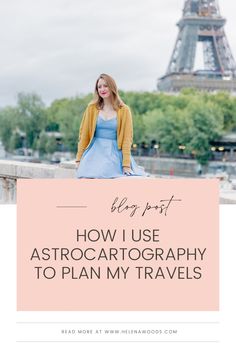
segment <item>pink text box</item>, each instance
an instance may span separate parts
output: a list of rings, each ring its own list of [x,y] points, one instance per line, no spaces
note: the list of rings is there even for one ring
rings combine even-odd
[[[218,182],[214,180],[190,180],[136,179],[129,178],[112,180],[21,180],[17,181],[17,243],[18,263],[17,310],[24,310],[146,310],[179,310],[213,311],[219,309],[218,202]]]

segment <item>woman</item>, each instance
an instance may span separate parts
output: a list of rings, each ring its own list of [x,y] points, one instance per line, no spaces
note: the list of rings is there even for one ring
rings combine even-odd
[[[119,96],[116,84],[113,78],[106,74],[101,74],[96,82],[95,88],[94,99],[87,107],[81,123],[79,136],[78,151],[76,156],[77,170],[77,178],[114,178],[126,176],[144,176],[146,175],[142,167],[138,166],[131,155],[131,149],[133,133],[132,118],[129,107],[123,102]]]

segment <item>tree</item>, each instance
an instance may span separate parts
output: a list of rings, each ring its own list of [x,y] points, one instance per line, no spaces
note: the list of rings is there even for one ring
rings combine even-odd
[[[149,142],[153,140],[157,140],[156,141],[160,139],[160,134],[159,136],[160,131],[161,130],[159,130],[162,119],[164,119],[164,114],[161,110],[157,109],[150,111],[148,111],[143,117],[143,118],[145,129],[145,133],[143,137],[141,137],[142,140],[145,139],[145,141]]]
[[[236,101],[235,97],[232,97],[229,93],[225,92],[218,92],[218,93],[212,96],[211,97],[211,101],[217,105],[219,110],[222,112],[224,119],[224,129],[226,132],[230,131],[234,128],[236,128]]]
[[[17,109],[14,107],[7,107],[1,111],[0,114],[0,138],[4,146],[7,151],[12,151],[16,148],[12,142],[12,136],[14,131],[15,131],[17,123]]]
[[[88,104],[91,100],[91,95],[88,95],[82,98],[78,97],[69,100],[61,106],[57,113],[57,120],[60,125],[60,130],[63,135],[63,141],[65,145],[71,151],[76,152],[78,140],[80,124],[82,119],[83,114]]]
[[[194,153],[196,158],[199,163],[203,165],[207,163],[211,155],[211,142],[219,138],[223,134],[224,118],[222,112],[217,105],[211,102],[205,102],[201,99],[192,100],[188,107],[186,112],[188,116],[190,121],[189,138],[186,142],[186,151]]]
[[[32,94],[19,93],[18,96],[17,107],[18,119],[18,123],[21,130],[26,133],[26,144],[27,148],[32,148],[36,147],[37,140],[39,137],[41,131],[44,130],[46,123],[46,112],[44,104],[41,99],[37,94],[31,93]]]
[[[46,144],[46,152],[50,154],[55,153],[53,152],[57,151],[58,146],[57,143],[56,138],[53,136],[49,137],[48,138]]]
[[[134,114],[133,117],[133,125],[134,129],[133,136],[133,142],[137,144],[139,144],[143,141],[143,137],[145,134],[145,127],[143,119],[143,116],[138,114]]]
[[[18,131],[16,129],[11,135],[9,143],[9,151],[14,151],[16,149],[22,148],[23,146],[23,141],[22,137]]]
[[[178,154],[180,151],[178,146],[183,145],[187,138],[188,134],[189,124],[187,118],[184,111],[174,109],[172,106],[168,106],[164,112],[160,110],[154,110],[146,113],[144,117],[146,136],[145,136],[147,141],[156,140],[160,147],[160,151],[169,153],[174,154]]]
[[[64,107],[67,107],[70,102],[71,101],[67,98],[63,98],[63,99],[54,100],[51,104],[47,109],[46,112],[47,116],[47,120],[46,131],[59,131],[60,129],[60,118],[59,114],[60,110],[64,109]]]
[[[180,145],[184,146],[186,152],[195,155],[198,161],[203,164],[207,162],[211,155],[211,143],[226,132],[236,129],[236,98],[227,93],[222,92],[215,94],[211,94],[193,89],[185,89],[178,95],[172,95],[154,92],[120,92],[121,97],[130,107],[133,114],[134,136],[134,142],[139,144],[144,141],[150,143],[156,141],[159,145],[161,151],[175,155],[180,153]],[[80,125],[83,114],[88,104],[92,98],[92,94],[73,98],[64,98],[53,102],[47,109],[38,95],[19,93],[17,107],[8,107],[0,111],[0,137],[6,149],[11,151],[20,146],[20,136],[16,132],[26,133],[26,139],[27,147],[40,149],[40,154],[55,150],[56,142],[47,138],[43,132],[52,131],[60,131],[63,138],[63,144],[68,150],[76,152]]]
[[[44,131],[42,132],[41,132],[38,140],[37,141],[37,145],[36,147],[39,152],[40,156],[42,156],[46,154],[47,152],[47,148],[48,136],[47,136],[45,131]]]

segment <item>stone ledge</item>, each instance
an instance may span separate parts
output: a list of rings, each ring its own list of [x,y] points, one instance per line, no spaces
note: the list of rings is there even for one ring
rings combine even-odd
[[[15,197],[16,181],[18,178],[41,179],[47,179],[45,178],[54,179],[72,179],[76,178],[75,171],[76,166],[74,161],[63,162],[59,165],[53,165],[37,163],[26,162],[22,162],[11,160],[0,160],[0,203],[15,203]],[[221,189],[220,194],[220,204],[236,204],[236,190],[225,190]],[[146,161],[152,164],[158,165],[160,163],[160,159],[146,158]],[[135,157],[136,161],[141,164],[145,166],[147,171],[149,170],[144,162],[145,158],[139,158]],[[236,179],[234,179],[232,187],[236,187]],[[175,162],[174,158],[173,160],[167,162],[171,163]],[[191,164],[195,165],[195,162],[191,162]],[[235,164],[233,164],[232,168],[235,168]],[[163,164],[166,161],[162,160]],[[176,178],[174,175],[172,178]]]
[[[220,193],[220,204],[236,204],[236,191],[234,190],[224,191],[226,190],[221,190]]]
[[[23,162],[4,160],[0,160],[0,177],[15,179],[20,178],[40,178],[38,179],[45,178],[75,178],[75,163],[71,162],[67,164],[64,163],[63,166],[59,165],[37,164],[38,163]]]

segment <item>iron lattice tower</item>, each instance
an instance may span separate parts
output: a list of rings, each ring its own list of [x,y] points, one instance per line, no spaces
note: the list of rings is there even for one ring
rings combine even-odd
[[[221,15],[217,0],[185,0],[182,19],[178,23],[179,31],[173,52],[165,75],[158,81],[158,89],[165,91],[178,91],[184,87],[194,87],[207,90],[220,90],[224,89],[232,91],[236,91],[236,65],[225,34],[224,28],[226,21]],[[203,52],[204,66],[203,70],[194,71],[194,67],[196,56],[197,42],[202,42]]]

